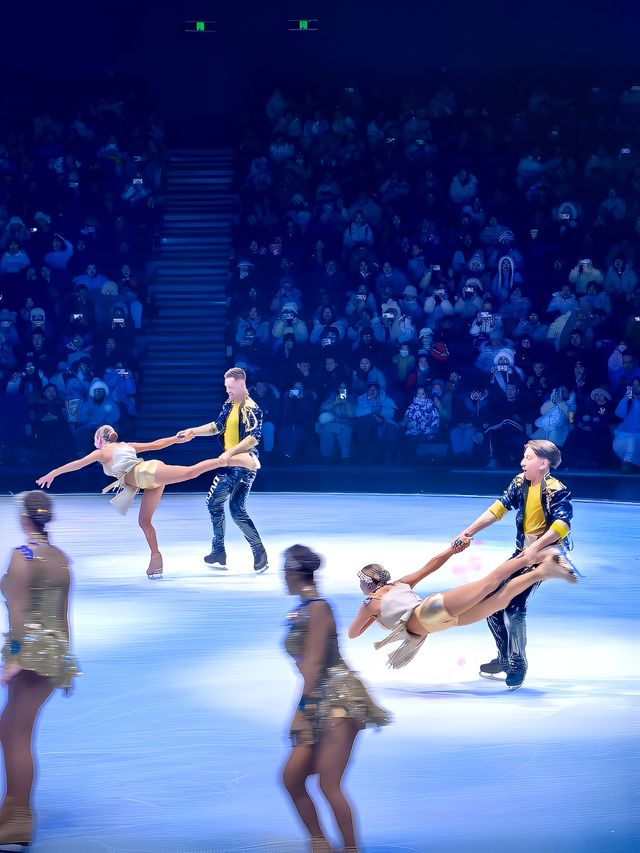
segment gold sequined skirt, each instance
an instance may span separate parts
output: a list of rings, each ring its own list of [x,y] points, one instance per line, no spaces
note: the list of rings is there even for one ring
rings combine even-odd
[[[290,737],[292,745],[313,745],[319,743],[325,731],[345,718],[356,721],[360,729],[370,726],[379,727],[390,724],[391,718],[387,711],[377,705],[362,682],[345,664],[341,664],[328,668],[325,678],[320,686],[307,701],[304,711],[297,711],[291,724]]]
[[[68,639],[65,633],[59,630],[47,628],[37,623],[25,624],[26,632],[20,643],[20,650],[15,654],[11,654],[11,642],[7,639],[2,649],[3,664],[15,663],[23,669],[35,672],[39,675],[53,679],[54,686],[68,693],[71,689],[74,677],[80,674],[76,658],[71,653]]]

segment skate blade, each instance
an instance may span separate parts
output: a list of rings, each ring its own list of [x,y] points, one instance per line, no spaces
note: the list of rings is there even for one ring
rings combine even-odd
[[[572,572],[577,579],[585,579],[585,575],[579,571],[573,562],[564,554],[563,555],[564,559],[569,565]]]
[[[479,676],[488,680],[497,681],[503,683],[506,681],[506,673],[501,673],[495,674],[485,673],[480,671]]]

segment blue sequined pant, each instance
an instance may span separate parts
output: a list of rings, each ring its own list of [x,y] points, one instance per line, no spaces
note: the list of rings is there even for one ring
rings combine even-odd
[[[521,593],[513,599],[505,610],[499,611],[488,618],[487,622],[498,648],[498,658],[503,665],[510,670],[518,671],[527,668],[526,647],[527,638],[526,631],[526,618],[527,602],[529,597],[540,584],[536,583]],[[518,577],[531,569],[527,568],[515,573],[512,577]]]
[[[259,534],[253,522],[247,512],[246,503],[257,472],[245,468],[232,466],[220,470],[213,481],[207,497],[207,506],[210,514],[213,527],[212,552],[217,553],[225,550],[225,529],[226,523],[224,505],[228,499],[231,517],[241,531],[251,548],[254,555],[261,553],[264,548]]]

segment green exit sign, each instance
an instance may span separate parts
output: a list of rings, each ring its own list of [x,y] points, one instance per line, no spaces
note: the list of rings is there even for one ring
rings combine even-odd
[[[209,20],[189,20],[185,22],[185,32],[192,33],[207,33],[205,34],[215,33],[215,21]]]
[[[289,19],[288,26],[289,31],[296,31],[300,32],[311,31],[319,31],[319,19],[312,19],[307,18],[303,19]]]

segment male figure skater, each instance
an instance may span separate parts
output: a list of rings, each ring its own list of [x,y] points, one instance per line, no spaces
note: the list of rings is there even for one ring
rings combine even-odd
[[[246,502],[260,464],[258,460],[257,446],[260,442],[263,416],[262,411],[248,393],[245,372],[242,368],[232,367],[224,375],[227,398],[216,420],[191,429],[196,436],[222,435],[224,450],[219,458],[228,462],[227,467],[218,470],[208,493],[207,502],[213,527],[213,535],[211,551],[203,560],[209,567],[226,570],[225,531],[225,520],[224,505],[228,499],[231,517],[240,529],[251,548],[254,559],[254,571],[263,573],[268,567],[267,554],[255,525],[247,513]]]
[[[561,463],[561,452],[555,444],[546,440],[530,440],[525,446],[521,464],[522,472],[513,479],[500,499],[495,501],[487,510],[461,532],[456,539],[471,539],[476,533],[501,519],[511,508],[516,510],[516,550],[513,555],[527,555],[527,550],[535,541],[537,550],[541,545],[550,545],[559,542],[571,547],[568,537],[572,515],[571,494],[562,483],[549,473]],[[527,672],[526,645],[526,610],[527,600],[537,584],[514,597],[508,607],[488,617],[487,622],[498,647],[498,658],[480,666],[480,674],[488,676],[506,671],[506,685],[515,690],[523,684]],[[533,558],[531,565],[515,573],[514,577],[528,571],[537,563]]]

